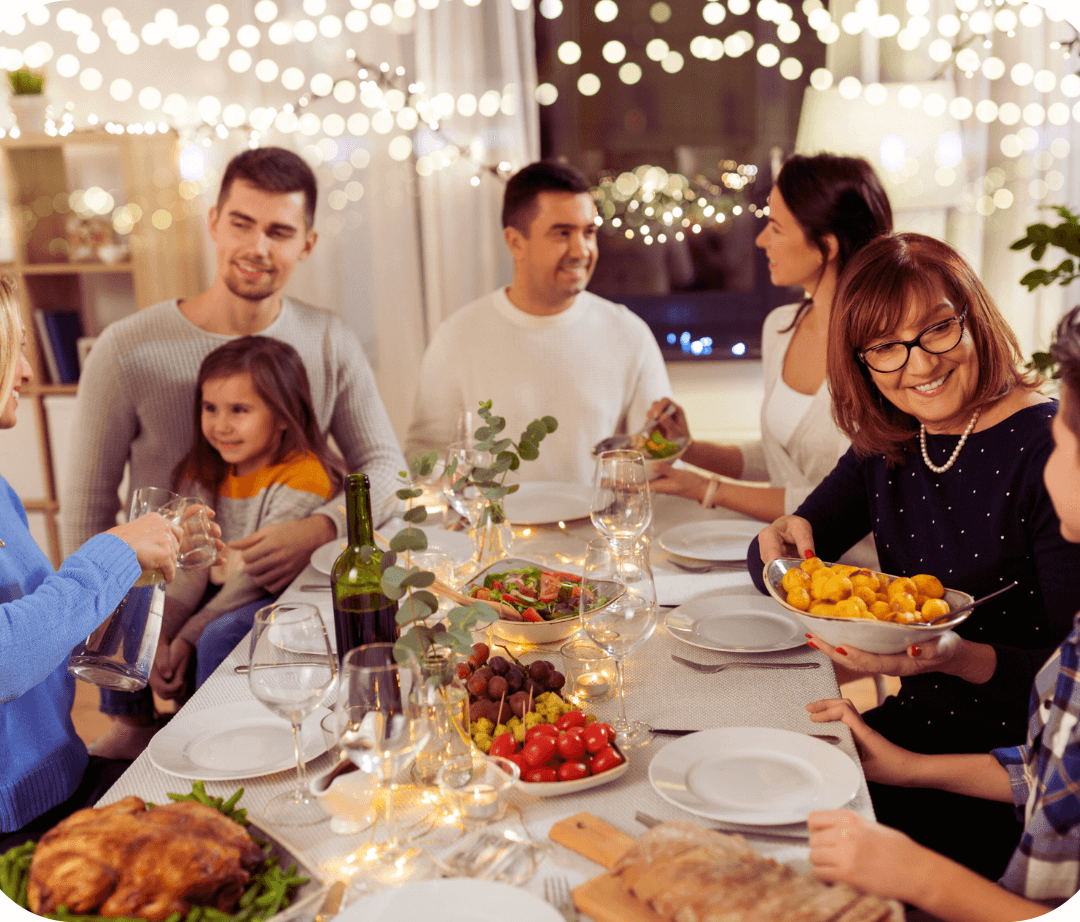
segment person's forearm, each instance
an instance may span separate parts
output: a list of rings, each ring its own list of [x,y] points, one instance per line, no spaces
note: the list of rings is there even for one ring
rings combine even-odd
[[[992,678],[997,666],[997,654],[993,647],[987,644],[963,640],[951,662],[943,666],[941,671],[973,684],[984,684]]]
[[[734,483],[725,481],[719,483],[712,502],[712,506],[720,506],[758,519],[765,523],[771,522],[784,514],[785,491],[782,487],[755,486],[744,483]]]
[[[911,772],[910,781],[904,786],[933,788],[974,797],[1001,802],[1013,803],[1011,783],[1007,770],[990,753],[914,754],[908,764]]]
[[[743,458],[742,453],[738,447],[730,445],[721,445],[713,443],[693,441],[681,458],[686,463],[727,477],[738,478],[742,476],[743,466]]]
[[[946,922],[1017,922],[1042,915],[1050,911],[1046,906],[1026,899],[1001,887],[967,868],[935,852],[920,846],[917,860],[910,867],[911,890],[902,899]]]

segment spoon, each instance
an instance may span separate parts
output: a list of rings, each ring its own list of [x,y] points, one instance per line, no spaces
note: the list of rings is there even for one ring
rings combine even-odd
[[[603,452],[622,449],[633,449],[635,439],[644,438],[657,428],[660,420],[674,413],[676,404],[669,404],[657,419],[647,419],[645,425],[633,433],[626,435],[615,435],[603,439],[595,445],[592,451],[594,457]]]
[[[1002,588],[971,602],[956,608],[938,617],[927,623],[928,627],[951,619],[958,614],[968,611],[997,596],[1017,586],[1017,580]]]

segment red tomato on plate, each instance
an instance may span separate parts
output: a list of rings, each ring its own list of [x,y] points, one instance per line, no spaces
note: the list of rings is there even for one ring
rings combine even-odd
[[[546,735],[555,738],[559,737],[559,731],[554,725],[546,724],[539,724],[528,729],[525,734],[525,741],[527,742],[537,735]]]
[[[502,733],[494,740],[489,753],[491,756],[502,757],[506,758],[515,754],[518,752],[517,741],[512,733]]]
[[[571,730],[560,734],[557,743],[559,753],[564,759],[571,760],[579,760],[586,754],[586,746],[584,738],[580,731]]]
[[[557,752],[557,741],[555,737],[544,735],[537,735],[526,742],[522,751],[525,761],[532,767],[542,766],[546,762]]]
[[[602,722],[596,722],[586,727],[584,731],[584,736],[586,747],[589,753],[596,754],[614,739],[614,732],[610,725]]]
[[[563,731],[574,727],[581,728],[586,725],[587,719],[586,715],[580,711],[570,711],[560,716],[555,725],[558,730]]]
[[[557,771],[553,768],[544,766],[529,769],[522,777],[525,782],[531,782],[548,783],[557,781]]]
[[[591,768],[593,775],[600,774],[622,764],[622,758],[616,750],[610,746],[605,746],[592,758]]]
[[[558,781],[575,781],[589,776],[590,771],[589,766],[581,761],[565,761],[557,770]]]

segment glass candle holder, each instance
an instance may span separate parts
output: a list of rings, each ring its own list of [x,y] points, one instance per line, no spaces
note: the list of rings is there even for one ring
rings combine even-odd
[[[573,638],[563,645],[560,651],[563,661],[566,680],[566,693],[578,704],[603,701],[612,697],[616,689],[615,661],[599,647],[587,639]]]
[[[462,822],[483,824],[501,818],[506,808],[506,794],[520,777],[520,770],[516,764],[504,758],[485,756],[474,752],[471,770],[448,764],[441,769],[438,776],[438,785],[447,807],[457,813]]]

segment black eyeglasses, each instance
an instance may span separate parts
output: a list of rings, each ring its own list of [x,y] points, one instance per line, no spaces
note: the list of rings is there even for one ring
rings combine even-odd
[[[929,354],[942,354],[952,350],[959,344],[962,338],[967,312],[966,306],[959,315],[934,324],[925,329],[915,338],[909,341],[898,341],[885,343],[862,350],[855,350],[855,357],[873,370],[883,374],[897,371],[905,366],[910,357],[911,348],[917,346]]]

